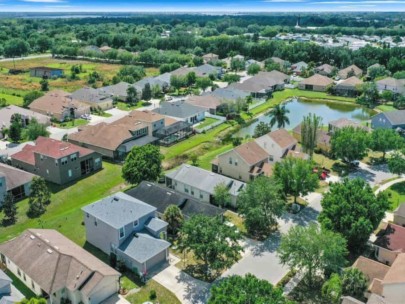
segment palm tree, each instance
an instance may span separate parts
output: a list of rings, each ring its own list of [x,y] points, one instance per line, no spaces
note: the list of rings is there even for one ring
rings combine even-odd
[[[169,205],[165,210],[163,215],[163,219],[168,223],[168,228],[169,232],[171,235],[175,235],[182,224],[184,219],[183,215],[181,211],[178,206],[174,205]]]
[[[280,130],[280,128],[284,128],[286,125],[290,123],[289,119],[287,114],[291,112],[287,109],[286,109],[284,105],[278,105],[273,108],[273,109],[269,114],[270,118],[271,116],[270,124],[272,128],[277,122],[277,126]]]

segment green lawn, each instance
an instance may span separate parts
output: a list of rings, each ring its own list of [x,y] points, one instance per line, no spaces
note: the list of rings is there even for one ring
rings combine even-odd
[[[115,105],[118,109],[126,111],[131,111],[138,108],[142,107],[142,103],[140,102],[139,102],[135,105],[131,106],[127,103],[119,101]]]
[[[80,180],[68,186],[59,186],[54,184],[50,184],[50,188],[52,192],[51,203],[47,208],[46,213],[39,218],[33,219],[29,219],[26,215],[28,208],[28,198],[17,203],[18,209],[18,220],[16,224],[8,227],[2,227],[0,230],[0,243],[11,238],[15,237],[27,228],[47,228],[56,229],[81,246],[85,244],[85,229],[83,223],[81,207],[86,205],[122,189],[125,185],[121,175],[121,166],[104,162],[104,169],[86,178]]]
[[[227,151],[231,150],[233,147],[233,145],[232,144],[228,144],[226,145],[218,147],[220,148],[214,149],[212,150],[206,153],[205,153],[198,158],[198,166],[202,168],[211,171],[211,161],[216,158],[216,156]]]
[[[68,129],[84,125],[86,125],[90,122],[88,120],[80,118],[70,121],[66,122],[60,122],[62,123],[56,122],[58,123],[54,122],[53,121],[53,125],[56,127],[64,129]]]
[[[403,182],[395,184],[385,191],[388,193],[389,199],[389,201],[391,205],[390,210],[392,211],[396,209],[401,203],[405,203],[405,182]]]
[[[179,304],[181,303],[175,295],[164,287],[155,281],[151,279],[139,292],[130,295],[126,297],[129,302],[135,304],[140,304],[149,301],[153,303],[166,304]],[[156,293],[157,297],[154,301],[150,299],[150,293],[153,289]]]
[[[6,100],[7,104],[15,105],[20,106],[22,106],[23,102],[23,98],[19,96],[12,95],[10,94],[0,93],[0,99],[3,98]]]
[[[206,117],[203,122],[202,122],[195,127],[198,129],[202,129],[208,126],[217,122],[219,120],[210,117]]]
[[[28,299],[35,297],[37,296],[21,281],[21,280],[10,271],[7,269],[6,268],[5,272],[12,280],[13,281],[13,285]]]
[[[381,110],[379,111],[387,112],[397,110],[393,107],[392,103],[388,103],[386,104],[377,106],[376,109]]]

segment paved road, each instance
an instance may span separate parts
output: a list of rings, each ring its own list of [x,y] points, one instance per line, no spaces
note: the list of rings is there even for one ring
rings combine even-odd
[[[310,203],[303,211],[297,214],[293,214],[285,213],[283,217],[279,219],[279,231],[271,236],[265,242],[260,242],[248,239],[246,240],[245,249],[246,250],[241,260],[224,273],[223,277],[231,275],[243,275],[250,273],[261,279],[268,280],[270,283],[275,284],[283,278],[288,272],[288,267],[281,265],[279,258],[277,257],[276,250],[279,247],[281,235],[287,232],[292,226],[299,225],[305,226],[312,222],[315,222],[321,209],[320,200],[321,202],[322,195],[317,193],[313,193],[304,198]]]
[[[0,59],[0,62],[3,62],[14,61],[12,60],[16,61],[25,60],[41,58],[48,58],[52,57],[52,54],[43,54],[39,55],[35,55],[23,57],[14,58],[6,58]]]
[[[356,171],[349,174],[349,178],[354,178],[359,177],[363,179],[369,183],[371,187],[375,186],[375,185],[379,184],[385,180],[395,177],[395,175],[390,172],[389,172],[387,164],[381,165],[369,166],[369,165],[362,163],[360,163],[359,167]]]

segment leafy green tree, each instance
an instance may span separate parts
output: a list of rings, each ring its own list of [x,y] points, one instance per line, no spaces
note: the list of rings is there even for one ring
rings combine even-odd
[[[244,60],[236,59],[237,58],[232,58],[230,63],[230,67],[232,71],[240,71],[245,69],[245,64]]]
[[[23,304],[47,304],[47,300],[44,298],[34,298],[28,299],[24,298],[21,302],[18,303]]]
[[[347,162],[350,162],[355,160],[362,159],[367,153],[367,149],[369,145],[369,137],[366,131],[360,128],[350,127],[346,127],[339,130],[336,130],[331,139],[331,152],[337,157]]]
[[[250,75],[255,75],[259,73],[261,69],[260,65],[255,63],[254,63],[250,65],[249,65],[247,70],[247,74]]]
[[[254,133],[253,137],[256,138],[260,137],[270,132],[271,132],[271,127],[269,123],[262,122],[258,122],[260,123],[255,127],[254,132]]]
[[[6,107],[8,105],[6,99],[4,98],[0,98],[0,108]]]
[[[22,127],[22,123],[21,116],[18,114],[13,114],[10,121],[10,125],[8,133],[9,138],[14,142],[17,142],[21,140]]]
[[[206,280],[210,277],[212,272],[216,273],[219,271],[229,267],[236,261],[243,250],[239,243],[242,237],[235,227],[231,227],[225,224],[221,218],[217,217],[211,217],[203,215],[195,215],[185,222],[180,230],[179,247],[182,251],[191,251],[198,262],[202,261],[202,271]]]
[[[210,297],[207,304],[222,304],[226,303],[239,304],[262,304],[266,303],[289,304],[294,304],[284,297],[282,289],[273,287],[268,281],[259,279],[251,274],[247,274],[243,277],[234,275],[219,281],[219,283],[212,286],[210,292]]]
[[[28,200],[29,208],[27,212],[28,217],[32,218],[41,216],[46,210],[46,206],[50,204],[51,200],[51,194],[44,179],[41,177],[34,177],[31,183],[29,201]]]
[[[171,86],[177,90],[178,90],[186,85],[186,81],[185,77],[180,76],[172,75],[170,81]]]
[[[377,67],[373,67],[368,69],[367,74],[370,79],[373,80],[379,77],[388,76],[390,74],[388,70],[386,70],[384,66],[381,66]]]
[[[152,92],[151,87],[149,83],[146,83],[143,90],[142,91],[142,99],[146,101],[149,101],[152,97]]]
[[[298,195],[305,195],[314,190],[318,187],[319,182],[319,178],[317,174],[313,172],[313,162],[299,158],[287,157],[280,162],[276,163],[274,169],[274,177],[282,186],[283,191],[286,195],[290,195],[294,197],[294,203],[296,203]]]
[[[323,209],[318,218],[319,221],[325,229],[328,229],[341,234],[347,241],[349,250],[354,253],[361,252],[368,240],[370,235],[376,228],[385,215],[385,211],[390,207],[385,193],[381,193],[376,196],[368,183],[364,180],[359,178],[353,179],[349,179],[345,178],[342,182],[330,184],[330,190],[324,194],[321,204]]]
[[[128,183],[133,184],[138,184],[144,180],[151,181],[156,181],[159,177],[162,171],[162,167],[161,162],[163,157],[158,146],[148,144],[148,145],[137,147],[138,146],[133,147],[129,154],[127,156],[125,160],[124,164],[122,168],[122,176]]]
[[[338,272],[345,263],[345,257],[347,252],[345,239],[337,233],[328,230],[320,229],[318,224],[312,223],[306,227],[297,225],[291,228],[288,233],[282,236],[280,245],[277,251],[280,260],[283,265],[287,265],[292,269],[299,270],[305,274],[307,286],[312,287],[315,278],[319,275],[327,273]]]
[[[282,105],[278,105],[273,108],[273,109],[269,114],[271,127],[272,127],[277,124],[278,129],[283,128],[290,123],[288,116],[289,110],[284,107],[286,106]]]
[[[200,88],[204,91],[209,87],[213,85],[213,82],[210,78],[206,77],[198,77],[196,81],[196,86]]]
[[[47,130],[45,125],[38,123],[38,121],[34,118],[32,118],[29,123],[27,127],[22,131],[22,137],[27,140],[33,141],[37,139],[40,136],[47,137],[49,136],[49,132]]]
[[[11,193],[7,193],[4,198],[3,204],[2,205],[4,216],[2,220],[2,225],[5,226],[11,225],[16,223],[17,217],[17,207],[15,203],[13,195]]]
[[[180,227],[182,226],[184,219],[182,212],[178,206],[174,205],[169,205],[165,210],[163,215],[163,219],[168,223],[168,230],[171,235],[176,235]]]
[[[39,91],[32,91],[28,93],[23,97],[23,107],[28,108],[31,103],[35,100],[43,96],[44,94],[43,92]]]
[[[197,79],[195,72],[189,72],[186,76],[187,87],[188,86],[190,86],[196,83],[196,79]]]
[[[242,140],[243,140],[242,138],[237,136],[238,137],[233,137],[232,140],[233,147],[236,147],[242,144]]]
[[[342,289],[342,284],[340,276],[335,273],[331,275],[331,276],[322,286],[322,295],[325,300],[332,304],[336,304],[340,303],[341,299]]]
[[[301,141],[303,152],[308,153],[312,159],[313,153],[317,145],[319,129],[322,125],[322,117],[310,113],[309,115],[304,117],[301,126]]]
[[[362,94],[357,98],[357,102],[361,104],[371,108],[375,106],[379,99],[379,93],[376,84],[372,82],[366,82],[360,87]]]
[[[238,211],[244,216],[246,228],[250,234],[260,236],[266,236],[277,223],[277,217],[281,216],[285,207],[285,201],[282,196],[281,186],[273,179],[265,176],[259,176],[247,185],[247,187],[242,191],[238,197]]]
[[[127,90],[127,94],[126,101],[130,104],[135,104],[138,100],[138,94],[136,88],[133,86],[129,86]]]
[[[14,58],[16,57],[20,57],[25,55],[29,53],[30,46],[27,42],[22,39],[18,38],[16,38],[8,40],[4,46],[4,53],[5,57],[8,57],[13,58],[14,67],[15,69],[15,63]]]
[[[381,152],[383,153],[383,159],[385,159],[386,152],[392,150],[400,149],[404,144],[404,139],[394,130],[390,129],[378,128],[373,131],[370,138],[371,150]]]
[[[214,196],[213,194],[215,204],[223,208],[227,207],[231,202],[231,196],[228,188],[225,183],[220,183],[214,187]]]
[[[394,96],[393,92],[388,90],[384,90],[381,94],[381,98],[386,102],[392,101]]]
[[[355,268],[348,268],[343,271],[341,282],[342,280],[342,296],[350,296],[355,298],[359,300],[364,300],[364,294],[368,287],[368,279],[359,269]]]
[[[405,154],[398,151],[397,151],[392,154],[388,161],[388,167],[391,173],[399,175],[405,174]]]
[[[239,82],[239,81],[241,77],[239,75],[235,74],[227,74],[223,76],[223,81],[225,82],[232,83]]]
[[[128,83],[132,83],[141,79],[146,75],[144,70],[143,67],[139,66],[128,65],[124,65],[120,70],[117,75],[119,77],[122,79],[127,76],[132,77],[133,81]]]
[[[48,91],[49,89],[49,84],[48,80],[44,79],[43,78],[40,82],[41,87],[41,91]]]

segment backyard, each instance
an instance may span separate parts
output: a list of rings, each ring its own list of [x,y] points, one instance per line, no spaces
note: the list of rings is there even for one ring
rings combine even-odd
[[[401,182],[393,185],[388,189],[387,188],[386,193],[388,194],[390,205],[391,203],[390,210],[393,211],[402,203],[405,203],[405,182]]]

